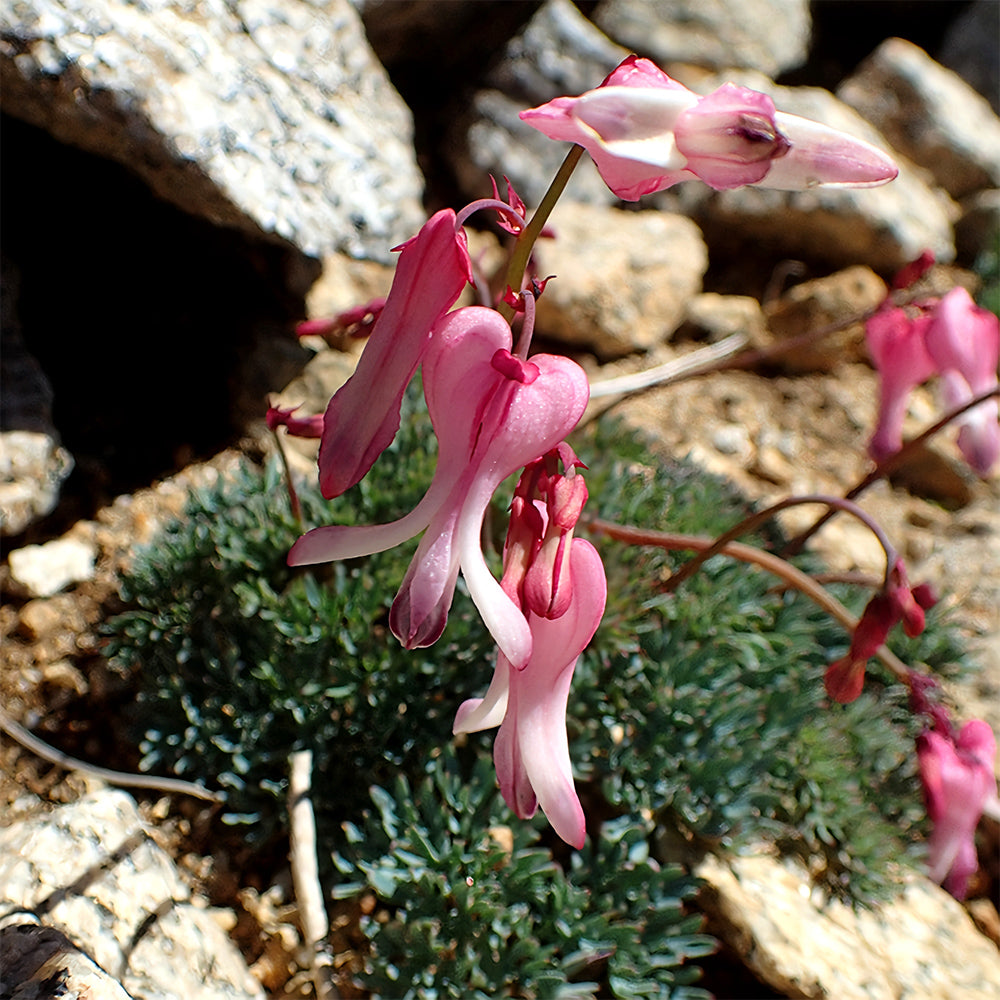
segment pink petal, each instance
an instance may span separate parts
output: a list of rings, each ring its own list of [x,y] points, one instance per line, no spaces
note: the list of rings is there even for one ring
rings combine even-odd
[[[453,734],[475,732],[499,726],[502,722],[507,709],[510,681],[511,667],[509,661],[499,652],[496,665],[490,686],[484,698],[470,699],[462,703],[456,714],[452,730]]]
[[[337,497],[360,480],[391,441],[399,425],[399,411],[403,393],[424,353],[433,324],[451,308],[472,274],[464,230],[456,231],[454,211],[447,209],[436,213],[401,251],[390,293],[354,373],[333,397],[326,410],[319,459],[321,489],[327,498]]]

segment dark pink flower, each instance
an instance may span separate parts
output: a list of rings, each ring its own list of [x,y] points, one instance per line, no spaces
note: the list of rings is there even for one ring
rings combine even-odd
[[[603,614],[608,589],[600,557],[589,541],[574,539],[571,552],[572,596],[561,618],[547,619],[527,612],[533,642],[531,656],[519,670],[500,652],[493,677],[485,698],[468,700],[459,707],[453,727],[454,733],[473,732],[499,725],[494,747],[494,758],[501,791],[508,805],[520,818],[531,818],[539,805],[557,834],[570,845],[582,848],[586,835],[585,818],[574,786],[565,719],[569,690],[577,660],[593,636]]]
[[[427,349],[432,327],[449,311],[472,276],[465,231],[456,225],[455,212],[448,208],[435,214],[401,250],[391,289],[354,373],[330,400],[326,412],[319,456],[320,486],[325,497],[334,498],[361,480],[398,431],[402,395]]]
[[[366,526],[331,526],[314,529],[298,540],[288,556],[290,565],[301,565],[365,555],[391,548],[426,529],[390,612],[390,627],[407,649],[433,644],[444,628],[460,568],[469,592],[503,653],[519,668],[529,659],[532,637],[520,607],[491,575],[483,556],[480,539],[483,519],[492,495],[506,477],[556,446],[577,425],[589,398],[589,385],[584,370],[567,358],[539,354],[526,361],[511,355],[511,328],[496,311],[475,306],[456,310],[437,322],[423,355],[424,394],[439,446],[438,462],[431,485],[421,502],[406,516],[390,524]]]
[[[925,611],[935,603],[936,599],[930,587],[926,583],[910,588],[903,561],[898,557],[890,568],[885,586],[869,600],[854,631],[848,654],[828,667],[824,680],[826,690],[830,697],[841,703],[849,703],[861,695],[868,661],[884,643],[892,627],[901,621],[907,635],[912,637],[921,634],[925,625]]]
[[[271,430],[276,430],[280,426],[285,426],[289,434],[299,437],[308,438],[317,438],[321,436],[323,429],[323,414],[317,414],[305,417],[294,415],[299,406],[284,409],[271,406],[268,410],[265,417],[267,425]]]
[[[751,184],[794,191],[826,183],[842,186],[868,186],[892,180],[899,172],[890,159],[875,147],[820,124],[776,111],[769,96],[729,83],[703,98],[676,82],[649,61],[630,55],[599,87],[576,97],[562,97],[521,113],[521,118],[553,139],[578,143],[587,149],[608,186],[621,199],[634,200],[687,179],[698,179],[720,190]]]
[[[929,847],[929,877],[959,899],[965,898],[969,879],[979,866],[974,839],[976,828],[984,811],[996,812],[998,808],[995,770],[996,742],[990,726],[981,720],[971,720],[964,725],[956,739],[935,731],[928,732],[919,737],[917,751],[928,814],[933,826]]]

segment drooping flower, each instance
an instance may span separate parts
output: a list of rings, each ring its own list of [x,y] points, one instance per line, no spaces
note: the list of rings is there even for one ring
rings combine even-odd
[[[493,310],[472,305],[449,314],[435,324],[423,357],[423,382],[429,413],[439,444],[438,463],[428,492],[410,513],[390,524],[365,526],[326,526],[310,531],[295,543],[287,560],[294,566],[365,555],[389,549],[426,529],[390,612],[390,628],[407,649],[431,645],[444,629],[460,568],[476,605],[504,654],[518,667],[527,662],[531,652],[531,633],[521,610],[489,572],[479,542],[483,519],[493,493],[505,478],[557,445],[577,425],[589,399],[589,385],[584,370],[567,358],[538,354],[526,362],[511,354],[511,327]]]
[[[453,727],[455,733],[473,732],[500,725],[494,744],[494,758],[501,791],[510,808],[521,818],[531,818],[539,805],[557,834],[570,845],[581,848],[585,839],[585,819],[573,782],[565,719],[569,690],[577,660],[596,630],[604,610],[608,586],[598,552],[587,540],[573,539],[570,557],[573,584],[570,599],[562,616],[550,619],[526,612],[532,636],[532,654],[522,669],[517,669],[502,652],[498,654],[494,677],[484,698],[465,701],[458,710]]]
[[[959,900],[965,898],[969,879],[979,866],[974,839],[976,828],[984,811],[998,812],[995,766],[996,742],[990,726],[981,720],[971,720],[964,725],[956,739],[936,731],[925,732],[918,740],[918,758],[929,818],[933,825],[929,848],[929,876]]]
[[[954,409],[997,386],[1000,361],[1000,319],[993,313],[976,305],[966,289],[960,286],[952,289],[940,299],[925,331],[926,349],[941,375],[944,400],[947,409]],[[981,476],[986,476],[1000,457],[1000,406],[994,397],[978,405],[961,417],[958,444],[968,464]]]
[[[914,637],[923,631],[925,623],[925,611],[936,602],[935,595],[926,584],[910,587],[903,561],[897,558],[889,570],[885,586],[868,602],[854,631],[848,653],[828,667],[824,680],[826,690],[830,697],[841,703],[853,702],[861,693],[868,661],[884,643],[892,626],[901,622],[907,635]]]
[[[415,237],[402,246],[392,285],[353,376],[333,395],[326,410],[319,456],[320,484],[324,497],[335,498],[357,483],[366,474],[398,430],[402,396],[428,346],[432,327],[452,308],[466,284],[473,281],[465,231],[456,225],[456,214],[450,209],[443,209],[430,218]]]
[[[976,306],[966,289],[957,286],[940,298],[927,299],[905,308],[887,302],[866,321],[866,338],[870,353],[880,378],[880,405],[876,429],[869,444],[869,453],[875,461],[882,461],[902,448],[902,431],[908,396],[912,389],[936,374],[940,377],[945,406],[949,411],[998,386],[997,368],[1000,361],[1000,321],[995,314]],[[959,419],[958,445],[970,466],[981,476],[987,476],[1000,457],[1000,408],[995,397],[979,404]]]
[[[600,86],[577,97],[562,97],[521,113],[521,118],[551,138],[584,146],[615,196],[631,201],[689,179],[699,179],[719,190],[751,184],[796,191],[823,183],[844,186],[873,186],[895,178],[899,169],[884,153],[868,143],[806,119],[776,111],[768,95],[728,83],[704,98],[673,80],[651,62],[631,55]]]

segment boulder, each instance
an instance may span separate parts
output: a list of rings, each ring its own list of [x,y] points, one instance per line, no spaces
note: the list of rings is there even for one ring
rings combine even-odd
[[[894,149],[932,174],[936,182],[956,199],[981,190],[1000,186],[1000,120],[987,101],[959,76],[933,60],[923,49],[901,38],[886,39],[837,90],[837,96],[876,126]]]
[[[22,0],[0,7],[0,68],[5,110],[51,134],[56,140],[117,161],[132,170],[160,197],[190,213],[252,237],[292,247],[310,258],[335,249],[383,257],[388,247],[410,236],[420,224],[422,179],[412,150],[412,118],[367,44],[359,17],[347,0],[332,0],[319,6],[302,0],[204,0],[194,5],[177,0],[157,0],[139,5],[121,0]]]
[[[602,0],[593,15],[596,24],[614,40],[659,63],[682,62],[717,69],[736,67],[752,69],[773,76],[802,65],[808,57],[811,33],[811,17],[807,0],[673,0]]]
[[[47,813],[23,820],[0,831],[0,909],[34,916],[61,936],[47,935],[65,952],[75,946],[106,972],[117,978],[129,996],[144,1000],[263,1000],[263,993],[219,922],[225,911],[213,911],[191,893],[168,856],[144,829],[134,802],[127,794],[114,790],[101,790]],[[21,944],[38,931],[16,930]],[[121,995],[109,989],[101,996],[116,997]],[[12,931],[9,926],[4,932],[4,947]]]
[[[540,335],[553,337],[566,344],[591,350],[603,360],[653,348],[669,339],[684,319],[687,301],[700,290],[708,259],[707,250],[695,225],[687,218],[656,211],[629,212],[607,207],[560,203],[549,220],[556,239],[539,241],[534,256],[539,277],[554,275],[538,300],[536,327]]]

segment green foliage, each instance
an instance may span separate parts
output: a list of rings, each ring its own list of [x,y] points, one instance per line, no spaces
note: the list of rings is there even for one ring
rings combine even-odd
[[[567,871],[540,842],[537,825],[511,821],[495,786],[488,757],[479,757],[468,774],[461,774],[454,756],[446,753],[431,763],[428,776],[412,784],[400,775],[391,794],[378,787],[372,789],[373,808],[361,827],[346,824],[347,847],[335,858],[339,871],[353,881],[338,886],[337,895],[349,896],[368,886],[388,910],[367,919],[364,929],[372,946],[365,984],[379,996],[398,998],[526,998],[649,997],[700,1000],[708,994],[690,986],[699,973],[684,961],[714,951],[715,940],[699,933],[700,917],[685,911],[697,885],[676,866],[661,866],[649,856],[649,824],[629,815],[604,825],[598,840],[574,855]]]

